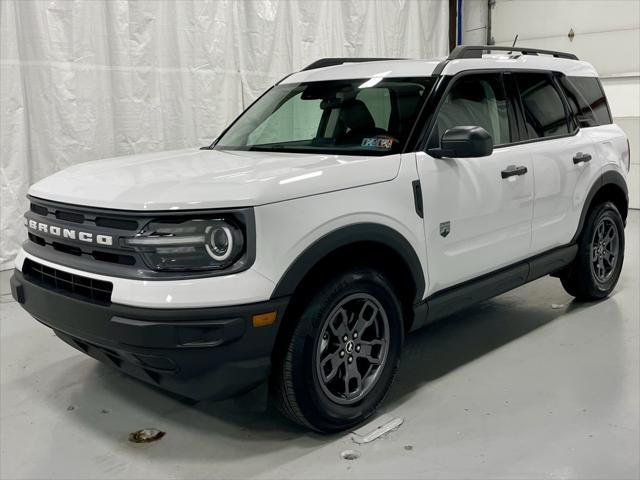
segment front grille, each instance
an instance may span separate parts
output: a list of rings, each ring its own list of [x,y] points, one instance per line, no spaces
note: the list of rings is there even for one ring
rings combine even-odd
[[[61,205],[41,200],[36,200],[42,204],[32,201],[30,205],[30,212],[26,213],[27,220],[42,221],[53,225],[58,228],[58,234],[53,235],[45,229],[32,229],[27,233],[30,241],[42,247],[52,248],[58,252],[82,258],[82,261],[95,261],[126,266],[135,266],[140,262],[135,252],[120,247],[119,238],[129,236],[138,231],[147,219],[143,217],[137,217],[127,214],[114,213],[93,209],[79,210],[80,207]],[[80,230],[88,232],[94,235],[110,235],[113,239],[113,243],[109,245],[97,245],[93,242],[78,242],[75,237],[65,237],[60,235],[60,228],[75,231]],[[47,254],[39,252],[39,257]]]
[[[55,212],[55,217],[60,220],[81,224],[85,222],[85,218],[83,214],[73,213],[74,212],[60,211],[59,210]]]
[[[135,265],[136,261],[135,257],[131,255],[95,250],[90,250],[84,251],[78,247],[54,241],[54,242],[47,243],[44,238],[29,232],[28,235],[29,240],[41,246],[51,245],[56,251],[77,256],[87,255],[98,261],[126,265]]]
[[[108,304],[111,302],[111,296],[113,288],[112,283],[66,272],[40,264],[29,259],[25,259],[23,266],[22,272],[26,279],[42,286],[97,303]]]
[[[48,214],[48,209],[45,207],[31,203],[30,206],[30,210],[38,214],[43,216],[47,216]]]
[[[100,227],[132,231],[138,231],[139,225],[137,221],[133,220],[126,220],[113,218],[101,217],[96,217],[95,224]]]

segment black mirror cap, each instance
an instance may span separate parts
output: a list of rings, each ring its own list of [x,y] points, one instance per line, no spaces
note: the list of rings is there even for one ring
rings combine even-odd
[[[482,157],[491,155],[493,151],[493,141],[491,136],[484,128],[477,126],[457,126],[446,130],[441,139],[441,148],[428,149],[427,153],[437,158],[447,157],[452,158],[459,158]]]

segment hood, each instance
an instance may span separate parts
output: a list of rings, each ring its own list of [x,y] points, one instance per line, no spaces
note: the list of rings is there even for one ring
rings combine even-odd
[[[400,156],[373,157],[336,155],[204,150],[190,149],[164,152],[140,154],[88,162],[67,168],[34,184],[28,192],[32,196],[64,203],[125,210],[182,210],[254,206],[391,180],[397,175],[400,164]]]

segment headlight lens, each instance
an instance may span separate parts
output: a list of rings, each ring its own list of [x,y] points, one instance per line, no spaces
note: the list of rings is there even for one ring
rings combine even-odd
[[[244,235],[242,229],[226,219],[165,219],[151,222],[144,227],[142,231],[135,236],[124,240],[124,246],[133,247],[141,254],[149,267],[159,271],[185,271],[214,270],[227,268],[237,261],[244,251]]]

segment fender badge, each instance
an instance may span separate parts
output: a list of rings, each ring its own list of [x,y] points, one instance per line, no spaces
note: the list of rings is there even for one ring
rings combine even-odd
[[[440,235],[443,237],[447,237],[449,235],[450,231],[450,221],[446,221],[448,222],[444,222],[440,223],[440,228],[439,226],[440,231]]]

